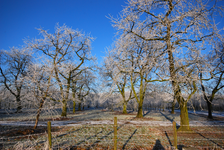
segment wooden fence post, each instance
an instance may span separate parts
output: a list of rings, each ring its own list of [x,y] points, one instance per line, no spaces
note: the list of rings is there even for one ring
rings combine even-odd
[[[114,150],[117,150],[117,117],[114,117]]]
[[[173,125],[174,135],[174,146],[177,150],[177,136],[176,123],[177,122],[173,121]]]
[[[52,150],[52,143],[51,130],[51,123],[52,122],[48,121],[48,142],[49,150]]]

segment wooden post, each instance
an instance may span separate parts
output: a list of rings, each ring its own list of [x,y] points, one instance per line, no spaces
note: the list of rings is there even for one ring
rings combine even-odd
[[[52,150],[52,143],[51,130],[51,123],[52,122],[48,121],[48,145],[49,143],[48,147],[49,145],[49,150]]]
[[[176,123],[177,122],[173,121],[173,125],[174,135],[174,146],[177,150],[177,136]]]
[[[114,117],[114,150],[117,150],[117,117]]]

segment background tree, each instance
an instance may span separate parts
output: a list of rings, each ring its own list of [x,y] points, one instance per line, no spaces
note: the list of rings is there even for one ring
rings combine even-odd
[[[204,98],[206,101],[207,102],[208,116],[209,119],[213,119],[212,112],[212,104],[214,99],[217,92],[224,88],[224,76],[223,78],[224,70],[224,42],[222,42],[218,40],[220,42],[214,42],[215,44],[215,50],[210,53],[207,58],[203,63],[205,65],[200,66],[200,77],[201,87]],[[210,76],[211,77],[207,79],[203,79],[203,71],[206,77]],[[208,82],[206,88],[205,86],[203,82],[203,81],[207,81]],[[208,74],[209,72],[209,76]]]
[[[25,95],[22,94],[22,90],[25,88],[24,81],[24,77],[25,77],[27,73],[27,69],[29,66],[31,62],[31,55],[26,48],[19,49],[14,47],[9,50],[11,51],[0,51],[0,81],[11,94],[15,97],[17,105],[17,111],[15,112],[21,112],[22,106],[21,98]]]
[[[84,109],[84,105],[85,101],[84,103],[85,97],[86,97],[91,93],[97,93],[96,87],[94,83],[96,78],[92,71],[89,69],[83,69],[83,70],[79,76],[76,85],[77,89],[75,90],[77,91],[76,94],[78,98],[79,102],[78,103],[78,110],[80,111],[82,110],[81,106],[83,103],[83,111]]]
[[[36,115],[36,119],[34,127],[35,130],[37,127],[41,111],[43,109],[45,101],[48,99],[50,100],[51,99],[55,100],[52,95],[56,94],[54,93],[52,93],[51,90],[55,83],[53,80],[53,70],[54,72],[53,66],[50,65],[52,64],[33,64],[29,69],[29,73],[26,78],[27,86],[29,86],[30,90],[31,91],[38,102],[39,104],[38,109]]]
[[[116,44],[115,48],[110,51],[110,56],[107,58],[108,64],[116,66],[118,74],[117,75],[121,73],[130,75],[130,80],[129,80],[133,94],[138,103],[138,112],[137,117],[141,118],[142,116],[143,118],[143,103],[146,91],[147,87],[148,89],[149,82],[158,81],[160,80],[154,80],[158,77],[154,74],[153,76],[153,72],[156,72],[158,63],[162,63],[163,62],[159,60],[159,56],[163,54],[163,51],[161,47],[156,43],[149,41],[145,41],[138,37],[134,35],[128,35],[124,37],[121,36],[118,40]],[[124,76],[117,76],[115,84],[119,83],[119,80],[123,80],[123,84],[125,80]]]
[[[107,86],[111,87],[111,92],[117,92],[121,94],[122,100],[121,102],[123,106],[123,114],[127,114],[127,105],[129,101],[133,98],[132,91],[130,84],[130,75],[127,73],[123,73],[119,71],[119,70],[113,62],[110,61],[116,61],[116,56],[114,57],[110,55],[104,58],[104,64],[102,68],[101,69],[101,74],[104,80],[104,83],[108,85]],[[126,95],[128,94],[128,96],[126,99]]]
[[[112,18],[114,25],[123,35],[134,35],[146,41],[161,42],[165,46],[164,50],[166,54],[162,56],[167,59],[167,60],[170,77],[175,98],[180,105],[181,115],[181,126],[178,130],[190,130],[189,125],[189,121],[184,121],[188,119],[187,102],[182,95],[180,84],[181,82],[178,77],[181,72],[178,68],[182,68],[181,67],[178,62],[183,62],[182,65],[185,66],[185,70],[191,67],[192,61],[185,61],[185,59],[178,59],[183,57],[186,53],[190,53],[189,57],[194,58],[192,54],[195,53],[200,53],[201,50],[206,47],[206,40],[214,35],[214,33],[218,33],[217,28],[213,22],[213,14],[220,10],[217,3],[212,1],[194,0],[166,0],[168,1],[160,0],[131,0],[128,2],[128,6],[123,9],[122,13],[118,19]]]
[[[62,110],[61,116],[66,116],[67,114],[67,105],[68,97],[70,92],[71,84],[72,73],[81,67],[88,58],[90,54],[90,45],[93,38],[80,32],[81,31],[74,30],[64,25],[62,26],[56,25],[55,29],[55,33],[52,34],[43,29],[38,29],[43,37],[43,38],[33,40],[35,41],[28,42],[30,46],[31,47],[36,50],[45,54],[54,69],[54,78],[56,79],[61,96]]]
[[[78,77],[78,76],[74,76],[77,78],[72,77],[74,78],[71,78],[71,88],[72,94],[73,108],[73,113],[75,113],[76,103],[77,95],[76,97],[77,93],[76,95],[77,91],[77,81],[79,80]],[[79,73],[76,74],[78,75]]]
[[[73,104],[73,113],[75,113],[76,103],[77,99],[80,102],[79,98],[83,100],[82,101],[85,99],[83,98],[87,96],[92,92],[93,96],[95,92],[95,94],[97,93],[96,80],[95,81],[96,77],[94,71],[96,71],[96,66],[92,65],[91,65],[87,67],[82,67],[77,70],[72,74],[71,83],[72,98]],[[81,96],[84,91],[90,91],[88,92],[82,96]],[[79,108],[77,109],[81,110],[81,103],[79,103]]]

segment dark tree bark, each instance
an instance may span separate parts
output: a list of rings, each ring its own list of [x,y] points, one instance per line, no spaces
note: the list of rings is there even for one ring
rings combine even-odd
[[[81,108],[81,103],[82,102],[78,103],[78,111],[79,111],[83,110]]]
[[[175,97],[172,103],[171,110],[171,114],[174,114],[175,112],[174,113],[175,109],[176,100]]]
[[[34,129],[36,129],[39,121],[39,117],[44,103],[45,101],[45,99],[42,99],[39,106],[36,117],[35,126],[34,124]]]
[[[64,99],[62,102],[63,103],[61,116],[64,117],[68,116],[67,115],[67,100],[66,103]]]
[[[215,97],[215,95],[218,91],[224,87],[223,85],[221,86],[220,86],[222,79],[222,75],[223,77],[224,72],[221,72],[219,77],[218,78],[216,82],[216,86],[214,87],[210,96],[210,98],[208,98],[206,94],[204,85],[203,84],[202,73],[200,73],[200,76],[201,86],[204,98],[206,100],[207,104],[208,114],[207,118],[209,119],[213,119],[212,112],[213,111],[212,108],[212,103]]]

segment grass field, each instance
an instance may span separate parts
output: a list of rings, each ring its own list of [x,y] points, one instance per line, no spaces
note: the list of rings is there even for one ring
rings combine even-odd
[[[176,121],[178,128],[179,117],[179,113],[171,114],[167,111],[152,110],[144,112],[144,118],[141,119],[135,118],[136,113],[134,112],[124,115],[117,111],[113,112],[104,110],[88,110],[84,111],[81,111],[74,114],[69,113],[67,118],[59,119],[58,114],[50,115],[44,112],[40,122],[40,124],[44,126],[39,126],[35,131],[29,126],[18,126],[19,122],[33,122],[32,113],[18,114],[4,114],[4,117],[0,117],[2,121],[14,122],[14,125],[8,125],[0,123],[0,149],[43,149],[47,147],[47,127],[45,126],[46,122],[51,120],[53,125],[55,121],[55,126],[52,127],[52,141],[53,149],[113,149],[113,143],[114,133],[113,120],[115,116],[118,118],[118,143],[117,145],[118,149],[171,149],[173,146],[173,132],[172,121]],[[193,149],[224,149],[224,119],[221,117],[217,117],[212,121],[208,121],[204,115],[189,114],[191,128],[194,132],[190,133],[178,133],[178,148]]]

